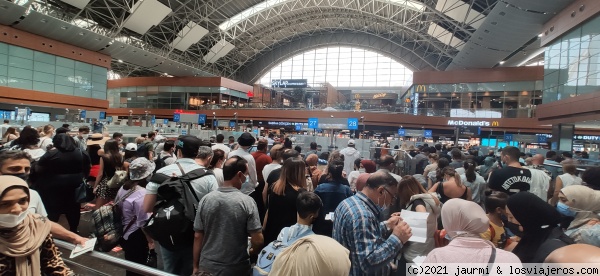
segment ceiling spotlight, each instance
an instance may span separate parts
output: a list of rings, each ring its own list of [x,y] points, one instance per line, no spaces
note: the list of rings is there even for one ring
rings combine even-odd
[[[506,62],[504,61],[500,61],[499,64],[502,65]]]
[[[169,74],[165,72],[166,73],[163,73],[165,76]]]
[[[119,63],[123,63],[123,60],[119,59],[118,61]]]
[[[543,35],[545,34],[541,33],[537,36],[541,38],[542,36],[543,38]]]

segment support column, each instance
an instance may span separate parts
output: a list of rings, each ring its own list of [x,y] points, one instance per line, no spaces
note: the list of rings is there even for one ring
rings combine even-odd
[[[573,145],[573,138],[575,129],[573,124],[559,124],[552,126],[552,130],[551,149],[557,151],[572,151]]]

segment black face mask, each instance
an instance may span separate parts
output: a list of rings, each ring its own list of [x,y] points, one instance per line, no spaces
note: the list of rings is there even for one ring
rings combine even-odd
[[[17,177],[23,179],[25,181],[27,181],[29,177],[29,173],[22,173],[18,174],[3,174],[5,175],[9,175]]]
[[[513,234],[519,237],[522,237],[523,235],[522,231],[519,230],[519,227],[520,225],[510,222],[505,222],[505,224],[506,228],[510,230]]]

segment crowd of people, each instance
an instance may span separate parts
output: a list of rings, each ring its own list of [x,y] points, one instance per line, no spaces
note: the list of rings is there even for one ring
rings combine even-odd
[[[315,142],[304,152],[289,138],[274,139],[274,135],[257,138],[246,132],[226,142],[222,133],[207,142],[189,134],[170,140],[153,131],[139,136],[134,143],[126,143],[120,133],[90,133],[90,128],[83,126],[73,133],[66,126],[56,129],[50,125],[39,129],[24,127],[18,134],[13,130],[6,134],[0,157],[0,255],[1,271],[7,275],[73,275],[72,271],[64,264],[51,238],[55,237],[79,244],[87,242],[78,233],[81,207],[94,211],[114,201],[122,214],[120,245],[129,261],[147,265],[148,257],[159,250],[164,271],[178,275],[356,275],[406,275],[405,265],[423,257],[426,264],[460,262],[487,263],[493,255],[497,263],[534,263],[568,261],[570,251],[577,251],[583,243],[590,255],[600,256],[600,167],[591,167],[579,177],[574,159],[556,160],[556,152],[533,156],[527,162],[518,148],[511,147],[481,155],[473,149],[465,153],[458,148],[447,149],[439,145],[412,148],[410,153],[417,160],[410,173],[398,170],[397,149],[379,153],[376,161],[361,157],[352,139],[345,148],[323,155]],[[413,230],[399,215],[404,211],[427,213],[427,237],[424,243],[409,241]],[[83,181],[89,188],[83,201],[77,195]],[[68,230],[57,223],[62,213],[67,218]]]

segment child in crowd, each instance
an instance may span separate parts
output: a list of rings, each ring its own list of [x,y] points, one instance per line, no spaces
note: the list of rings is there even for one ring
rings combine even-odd
[[[481,234],[482,238],[490,241],[498,248],[504,248],[508,239],[502,220],[502,216],[505,216],[505,209],[508,196],[507,194],[500,192],[494,191],[486,197],[485,204],[486,212],[489,219],[489,223],[490,225],[487,231]]]

